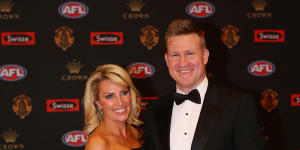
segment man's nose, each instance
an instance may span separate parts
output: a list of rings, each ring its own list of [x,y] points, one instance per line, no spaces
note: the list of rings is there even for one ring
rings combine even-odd
[[[184,55],[180,57],[180,65],[181,67],[185,67],[188,63],[187,64],[188,60]]]

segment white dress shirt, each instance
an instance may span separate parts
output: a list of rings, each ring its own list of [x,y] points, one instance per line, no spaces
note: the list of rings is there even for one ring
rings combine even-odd
[[[177,105],[174,101],[173,106],[170,133],[170,150],[190,150],[193,139],[193,138],[197,124],[201,110],[208,84],[208,80],[206,76],[203,81],[197,86],[197,89],[200,94],[201,100],[201,104],[197,104],[187,100],[182,103],[183,104]],[[178,86],[175,92],[183,94],[187,94],[189,93],[184,93],[178,89]]]

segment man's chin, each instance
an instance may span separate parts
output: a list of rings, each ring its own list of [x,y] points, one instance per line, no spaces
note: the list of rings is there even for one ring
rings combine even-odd
[[[193,88],[193,85],[191,84],[176,84],[178,85],[180,89],[189,89]]]

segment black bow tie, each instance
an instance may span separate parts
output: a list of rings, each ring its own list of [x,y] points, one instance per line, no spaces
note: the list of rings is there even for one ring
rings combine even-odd
[[[179,105],[185,101],[185,100],[189,100],[195,103],[200,104],[201,104],[201,100],[200,95],[197,89],[195,89],[193,90],[186,95],[181,94],[177,93],[174,92],[173,95],[174,99],[176,104]]]

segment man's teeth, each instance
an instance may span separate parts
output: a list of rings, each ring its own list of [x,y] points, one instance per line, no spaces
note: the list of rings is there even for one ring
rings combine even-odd
[[[191,70],[182,70],[178,72],[183,73],[191,72]]]
[[[116,112],[124,112],[125,110],[125,108],[121,108],[123,109],[118,109],[114,111]]]

